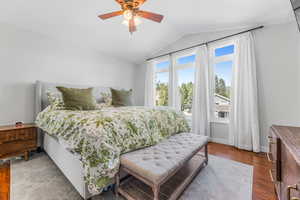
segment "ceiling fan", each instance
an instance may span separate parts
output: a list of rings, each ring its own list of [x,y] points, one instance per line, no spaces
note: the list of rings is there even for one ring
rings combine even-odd
[[[129,31],[131,34],[137,30],[136,26],[140,24],[142,22],[141,21],[140,17],[160,23],[163,19],[164,15],[156,14],[151,12],[143,11],[139,9],[141,5],[145,3],[146,0],[114,0],[121,5],[122,10],[101,15],[97,16],[103,20],[104,20],[117,16],[123,15],[124,19],[123,24],[129,26]]]

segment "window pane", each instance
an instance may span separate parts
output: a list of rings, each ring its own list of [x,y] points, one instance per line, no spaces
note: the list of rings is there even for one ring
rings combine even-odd
[[[156,85],[156,98],[155,103],[156,101],[156,106],[168,106],[168,94],[169,76],[169,72],[163,72],[159,73],[156,73],[155,83]]]
[[[189,55],[191,56],[182,57],[177,60],[178,64],[183,64],[195,62],[196,56],[194,55]]]
[[[180,92],[181,104],[181,109],[187,117],[188,118],[192,116],[192,108],[193,92],[194,80],[195,68],[193,67],[189,68],[183,69],[177,71],[179,88]]]
[[[217,57],[226,55],[231,54],[235,53],[234,52],[234,45],[228,45],[230,46],[226,46],[221,48],[217,48],[215,51],[215,56]]]
[[[157,70],[168,69],[169,67],[170,62],[168,61],[163,61],[165,62],[158,63],[156,66],[156,68]]]
[[[221,62],[216,64],[215,67],[215,98],[214,96],[216,110],[215,113],[215,117],[221,119],[228,119],[229,115],[230,105],[230,92],[231,88],[232,72],[233,62],[231,61],[227,61],[225,62]]]

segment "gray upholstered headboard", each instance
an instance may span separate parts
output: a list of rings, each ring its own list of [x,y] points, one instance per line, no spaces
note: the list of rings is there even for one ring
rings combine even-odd
[[[110,93],[110,91],[109,87],[101,87],[85,85],[77,85],[67,84],[55,83],[51,83],[39,81],[37,81],[36,84],[36,115],[49,105],[47,94],[48,91],[59,92],[56,88],[58,86],[68,87],[73,88],[86,88],[93,87],[93,94],[98,102],[103,102],[103,99],[101,95],[102,92],[106,92]]]
[[[109,87],[101,87],[85,85],[74,85],[70,84],[52,83],[44,82],[40,81],[36,81],[35,92],[35,114],[37,117],[37,114],[47,107],[49,104],[46,92],[51,91],[59,91],[55,88],[58,86],[68,87],[73,88],[84,88],[93,87],[93,93],[98,103],[103,102],[103,99],[101,95],[102,92],[107,92],[111,93]],[[38,140],[38,146],[42,146],[42,133],[39,129]]]

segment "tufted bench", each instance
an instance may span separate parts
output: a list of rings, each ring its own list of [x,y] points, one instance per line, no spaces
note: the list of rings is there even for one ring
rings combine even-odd
[[[121,156],[121,164],[120,171],[123,170],[138,179],[152,188],[153,192],[153,196],[155,200],[159,200],[160,186],[170,179],[174,175],[192,158],[203,148],[205,149],[204,157],[198,165],[195,171],[199,172],[200,168],[208,163],[207,149],[208,137],[190,133],[180,133],[169,138],[154,146],[127,153]],[[120,180],[118,175],[116,178],[116,194],[120,193],[128,199],[135,199],[120,186]],[[184,189],[192,180],[197,173],[194,173],[188,182],[181,189],[182,191],[176,191],[177,195],[171,197],[175,200]]]

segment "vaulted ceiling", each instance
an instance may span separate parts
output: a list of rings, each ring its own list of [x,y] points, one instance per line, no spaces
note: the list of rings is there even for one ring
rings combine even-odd
[[[127,27],[121,24],[123,17],[118,17],[105,21],[100,20],[97,15],[120,9],[119,5],[113,0],[7,0],[1,2],[0,11],[0,23],[11,24],[21,28],[29,30],[60,39],[88,46],[124,59],[134,63],[139,63],[159,49],[175,41],[185,35],[194,33],[225,30],[230,29],[277,23],[282,23],[291,20],[293,16],[289,0],[177,0],[148,0],[142,7],[142,9],[162,14],[166,17],[161,25],[145,20],[138,27],[138,32],[130,35]]]

